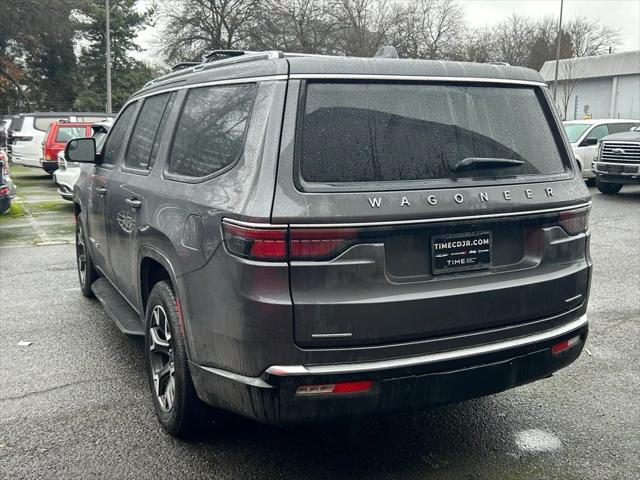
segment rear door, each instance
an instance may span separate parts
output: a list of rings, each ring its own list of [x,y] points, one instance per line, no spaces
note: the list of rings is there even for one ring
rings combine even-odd
[[[341,80],[294,81],[290,83],[272,221],[289,225],[290,286],[294,307],[295,341],[304,347],[372,345],[424,339],[542,319],[579,307],[587,296],[588,272],[585,248],[586,208],[559,215],[558,211],[588,201],[588,192],[573,170],[556,120],[542,88],[525,85],[368,81]]]
[[[149,225],[147,206],[147,197],[155,185],[149,175],[155,163],[165,124],[175,98],[176,93],[166,93],[149,97],[144,100],[130,135],[121,165],[113,175],[107,203],[109,224],[107,234],[110,251],[110,262],[114,280],[120,290],[132,304],[136,303],[138,260],[137,238],[140,230]]]
[[[89,198],[88,215],[89,238],[92,248],[92,258],[97,266],[110,278],[112,277],[109,259],[109,249],[106,232],[107,226],[112,220],[107,217],[107,199],[113,189],[112,179],[114,168],[122,154],[127,134],[137,103],[133,102],[124,109],[116,121],[107,139],[102,152],[102,162],[92,167]]]

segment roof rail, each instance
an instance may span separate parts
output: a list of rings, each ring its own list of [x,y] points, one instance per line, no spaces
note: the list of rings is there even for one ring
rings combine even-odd
[[[255,53],[253,52],[248,52],[241,50],[214,50],[214,51],[206,53],[202,55],[202,63],[207,63],[222,60],[247,54],[248,53]]]
[[[213,68],[239,63],[270,59],[283,58],[283,53],[279,51],[266,51],[262,52],[244,52],[238,55],[229,56],[219,60],[208,61],[203,63],[195,63],[191,66],[170,72],[146,83],[143,88],[149,87],[183,75]],[[216,52],[210,52],[213,54]]]
[[[177,64],[176,63],[173,67],[172,66],[170,71],[173,72],[194,66],[199,64],[199,62],[181,62]]]
[[[180,76],[195,72],[239,63],[250,62],[260,60],[271,60],[280,58],[295,57],[337,57],[334,55],[310,54],[304,53],[284,52],[275,50],[259,51],[225,50],[215,50],[203,55],[201,63],[195,62],[183,62],[174,66],[169,73],[152,80],[146,83],[143,88],[146,88]]]

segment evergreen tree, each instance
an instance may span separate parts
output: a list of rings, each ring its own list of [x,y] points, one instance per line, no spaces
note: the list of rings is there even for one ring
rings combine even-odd
[[[152,70],[132,57],[130,53],[141,50],[135,41],[138,30],[148,22],[152,13],[151,11],[140,12],[135,9],[136,0],[110,0],[110,7],[112,102],[114,111],[118,110],[124,103],[128,97],[152,77]],[[78,16],[79,26],[79,38],[82,45],[78,61],[79,81],[80,87],[74,106],[80,110],[104,111],[106,104],[106,29],[105,0],[94,0],[86,5]]]

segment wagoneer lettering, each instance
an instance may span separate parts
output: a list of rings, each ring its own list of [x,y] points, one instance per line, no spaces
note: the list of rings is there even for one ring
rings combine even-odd
[[[588,220],[591,198],[572,159],[546,86],[537,72],[505,66],[383,58],[334,58],[270,52],[232,52],[227,59],[211,61],[155,79],[128,100],[97,156],[94,138],[75,139],[66,144],[66,160],[86,163],[74,188],[77,266],[82,294],[97,296],[123,332],[145,337],[146,372],[159,424],[173,435],[188,435],[208,409],[223,409],[267,423],[284,424],[419,408],[486,395],[545,378],[579,357],[588,333],[586,314],[591,275]]]

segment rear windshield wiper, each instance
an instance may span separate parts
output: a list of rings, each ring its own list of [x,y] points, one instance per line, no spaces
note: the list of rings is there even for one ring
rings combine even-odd
[[[481,157],[469,157],[460,161],[452,167],[452,171],[458,171],[466,169],[487,168],[516,167],[525,164],[526,162],[521,160],[501,158]]]

